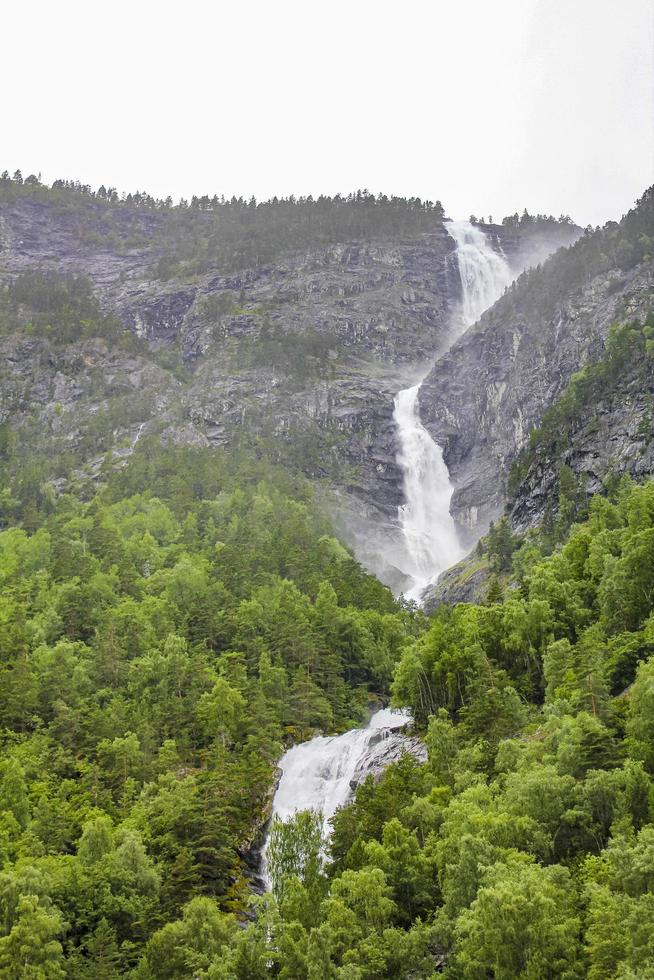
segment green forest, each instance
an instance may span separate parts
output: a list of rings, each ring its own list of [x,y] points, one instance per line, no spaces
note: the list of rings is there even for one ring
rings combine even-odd
[[[314,504],[310,488],[262,464],[249,472],[217,453],[162,449],[150,442],[92,499],[83,503],[67,495],[37,514],[33,530],[10,526],[0,533],[2,676],[0,706],[3,747],[0,785],[2,874],[0,976],[118,976],[138,966],[147,944],[167,922],[199,913],[206,927],[230,934],[233,913],[242,917],[248,904],[248,882],[239,856],[259,828],[283,739],[302,739],[317,729],[341,730],[363,720],[370,699],[387,690],[400,651],[424,628],[423,618],[398,607],[387,589],[365,574],[335,538]],[[190,976],[185,967],[173,975]]]
[[[612,475],[590,500],[563,465],[547,525],[520,538],[503,517],[478,546],[489,573],[482,602],[439,607],[430,617],[367,574],[341,542],[326,512],[324,486],[301,475],[301,462],[322,454],[309,426],[280,467],[272,438],[213,448],[163,440],[141,425],[158,414],[153,389],[124,385],[124,373],[152,371],[160,391],[193,372],[176,349],[151,349],[103,306],[92,282],[83,276],[25,267],[0,287],[0,334],[9,352],[0,374],[0,977],[10,980],[264,980],[495,980],[567,978],[654,980],[654,483]],[[129,252],[151,242],[153,280],[215,268],[223,273],[318,245],[429,231],[444,220],[440,204],[358,193],[345,198],[168,202],[73,184],[0,176],[0,200],[29,210],[45,202],[85,247]],[[320,815],[303,811],[287,824],[272,822],[268,857],[271,891],[258,895],[256,856],[271,807],[278,762],[285,750],[320,733],[337,734],[365,724],[373,710],[387,704],[409,709],[429,755],[423,764],[410,754],[360,785],[352,804],[336,812],[329,841],[322,838]],[[627,382],[646,391],[654,354],[654,318],[621,319],[547,410],[510,476],[513,492],[538,461],[558,466],[578,427],[600,400],[621,402]],[[651,254],[654,196],[650,190],[623,222],[587,237],[511,287],[497,305],[548,312],[571,284],[616,268],[619,282]],[[330,371],[331,340],[311,331],[298,341],[266,327],[256,342],[241,342],[240,358],[318,377]],[[57,428],[61,403],[39,417],[31,386],[71,364],[88,373],[97,404],[67,428]],[[517,234],[532,219],[515,216],[504,223]],[[32,375],[12,372],[12,359],[35,366]]]
[[[654,977],[653,699],[654,483],[623,481],[591,501],[587,517],[554,548],[531,536],[513,551],[511,585],[482,604],[442,608],[431,618],[398,603],[336,542],[307,484],[262,463],[245,466],[218,452],[163,449],[151,439],[88,501],[65,495],[40,512],[33,528],[8,527],[0,534],[2,713],[0,927],[0,974],[4,977],[303,978],[528,977]],[[390,691],[394,704],[410,707],[430,753],[425,765],[408,756],[359,788],[354,805],[337,813],[325,864],[318,820],[307,813],[272,830],[273,893],[254,898],[242,858],[260,823],[281,746],[320,730],[339,731],[363,721],[371,703]]]
[[[652,611],[654,596],[654,484],[623,480],[612,495],[593,498],[587,521],[572,528],[563,544],[547,555],[536,540],[527,540],[513,554],[513,586],[492,602],[438,610],[427,630],[406,645],[394,673],[393,702],[410,706],[430,752],[424,767],[409,757],[389,768],[376,786],[371,779],[359,789],[354,804],[336,814],[326,870],[319,865],[320,833],[306,816],[298,816],[295,828],[276,827],[275,900],[268,903],[266,925],[253,924],[206,974],[215,977],[265,976],[271,962],[282,978],[427,978],[442,972],[451,978],[580,977],[646,978],[654,976],[654,899],[654,828],[652,821],[654,758],[654,689]],[[242,965],[260,943],[259,974]]]

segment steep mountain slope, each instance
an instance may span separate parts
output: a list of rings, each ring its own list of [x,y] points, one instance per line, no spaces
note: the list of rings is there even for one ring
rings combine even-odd
[[[68,343],[65,352],[57,349],[57,334],[28,341],[9,330],[2,342],[13,385],[4,388],[4,413],[20,425],[21,411],[39,412],[39,424],[51,435],[49,419],[53,402],[61,405],[56,427],[65,433],[72,448],[80,448],[84,435],[75,422],[107,411],[106,396],[131,388],[131,380],[139,370],[139,397],[113,426],[117,442],[133,439],[144,422],[143,434],[161,434],[167,442],[200,445],[247,445],[314,476],[340,483],[392,512],[400,501],[393,442],[392,399],[399,385],[442,344],[460,288],[453,241],[438,221],[433,231],[406,239],[348,242],[284,257],[275,263],[230,273],[161,280],[151,270],[157,256],[140,247],[126,254],[86,246],[83,235],[76,241],[69,216],[45,204],[5,208],[2,260],[7,277],[36,269],[87,275],[95,285],[101,307],[130,329],[143,343],[127,357],[113,345],[92,344],[93,351]],[[22,407],[10,398],[10,391],[31,393]],[[151,365],[146,379],[140,357]],[[107,392],[107,378],[115,385]]]
[[[602,352],[611,323],[644,318],[651,309],[654,284],[654,195],[651,188],[619,224],[612,222],[550,258],[543,266],[524,273],[499,301],[436,364],[420,393],[423,422],[442,447],[456,488],[452,503],[453,513],[470,540],[477,538],[504,507],[509,469],[547,409],[566,386],[572,374],[590,358]]]
[[[136,338],[134,345],[103,336],[72,337],[62,346],[59,328],[31,330],[29,302],[7,312],[0,342],[6,368],[0,414],[13,427],[16,445],[46,458],[66,452],[97,476],[109,449],[125,457],[138,438],[159,434],[166,443],[247,448],[326,483],[341,532],[365,562],[397,587],[396,573],[383,559],[385,532],[391,535],[402,494],[392,413],[394,393],[411,382],[431,357],[448,345],[452,311],[460,301],[461,287],[455,245],[443,222],[441,206],[367,196],[254,206],[243,202],[197,202],[192,208],[173,208],[143,199],[120,202],[73,188],[46,188],[0,181],[0,277],[9,284],[33,273],[88,276],[96,291],[100,309],[91,316],[109,315]],[[481,226],[516,267],[575,238],[579,230],[569,222],[512,222]]]
[[[450,285],[451,247],[442,227],[389,228],[383,242],[367,219],[308,229],[292,215],[301,248],[289,250],[274,221],[249,241],[251,217],[213,241],[213,217],[153,208],[151,248],[135,214],[131,246],[119,237],[128,202],[95,246],[98,213],[93,199],[16,237],[12,208],[5,210],[6,258],[0,300],[0,617],[0,907],[0,976],[214,980],[461,977],[654,977],[652,877],[654,840],[654,481],[616,480],[588,506],[585,520],[517,540],[505,519],[490,533],[477,562],[498,574],[480,604],[440,609],[433,619],[397,600],[338,543],[307,473],[383,512],[397,489],[378,457],[390,384],[413,369],[414,358],[444,343],[456,293]],[[521,397],[533,412],[544,392],[529,392],[517,368],[550,370],[537,335],[561,309],[579,309],[577,326],[544,340],[562,375],[576,354],[589,355],[545,411],[506,481],[522,527],[548,515],[538,501],[558,495],[561,516],[610,469],[622,472],[650,467],[654,316],[644,318],[651,244],[646,200],[630,219],[560,255],[506,296],[503,305],[525,324],[513,351]],[[272,825],[269,840],[271,894],[253,902],[247,862],[269,813],[276,766],[287,745],[360,725],[368,709],[386,695],[411,712],[423,751],[390,762],[381,779],[367,778],[334,817],[327,863],[320,815],[305,811],[290,823]],[[488,230],[503,250],[535,246],[517,225]],[[479,346],[503,341],[492,315],[471,331]],[[604,332],[613,296],[631,322]],[[469,367],[493,376],[490,346]],[[606,288],[599,281],[614,262],[621,271]],[[347,242],[324,241],[336,233],[367,232]],[[300,777],[325,782],[323,763]],[[347,427],[354,404],[363,423]],[[448,282],[433,286],[433,264]],[[346,745],[370,738],[348,731]]]
[[[612,329],[600,357],[587,362],[583,370],[573,375],[567,387],[545,414],[540,426],[532,432],[529,442],[512,467],[508,486],[511,521],[521,531],[558,518],[564,522],[585,506],[589,497],[601,490],[605,481],[629,474],[639,479],[654,472],[654,427],[652,417],[654,402],[654,312],[650,312],[643,324],[636,321]]]

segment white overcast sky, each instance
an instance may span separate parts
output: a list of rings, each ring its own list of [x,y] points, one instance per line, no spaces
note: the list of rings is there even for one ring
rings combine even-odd
[[[112,1],[35,0],[4,5],[0,31],[0,169],[41,172],[47,182],[59,176],[176,197],[202,193],[254,196],[344,192],[356,188],[441,199],[450,216],[502,215],[519,209],[570,214],[583,225],[619,217],[654,179],[654,33],[652,0],[317,0]]]

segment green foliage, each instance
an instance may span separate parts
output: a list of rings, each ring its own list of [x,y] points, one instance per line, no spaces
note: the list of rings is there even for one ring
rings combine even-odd
[[[27,335],[49,339],[59,346],[91,338],[102,338],[110,344],[132,351],[140,350],[142,346],[133,333],[126,328],[118,318],[101,312],[91,281],[83,276],[63,276],[35,271],[29,271],[20,275],[4,287],[0,287],[0,333],[12,332],[19,328],[23,329]]]
[[[297,814],[292,820],[285,822],[275,819],[271,826],[266,855],[266,867],[271,880],[273,893],[282,904],[294,884],[302,887],[311,901],[320,900],[323,881],[321,870],[322,828],[322,814],[304,811]]]
[[[489,556],[491,567],[496,573],[509,570],[511,566],[511,557],[519,545],[519,541],[512,532],[507,518],[503,516],[497,524],[491,523],[488,533],[484,541],[484,549]]]
[[[510,980],[517,977],[540,979],[549,976],[565,978],[582,977],[584,973],[580,957],[579,924],[570,890],[570,877],[563,868],[543,868],[523,862],[496,865],[489,873],[471,906],[459,918],[456,928],[457,951],[449,973],[453,976],[485,978],[490,970],[497,980]]]
[[[502,224],[505,228],[509,228],[518,234],[535,230],[546,231],[561,225],[566,225],[574,228],[572,220],[569,215],[561,215],[558,219],[552,215],[539,214],[531,215],[525,208],[521,215],[517,213],[505,216],[502,220]]]
[[[169,923],[153,935],[146,947],[144,956],[137,973],[140,978],[155,977],[159,980],[174,980],[181,977],[198,975],[208,967],[235,935],[236,924],[232,916],[220,912],[215,902],[207,898],[197,897],[184,907],[181,919]]]
[[[641,663],[637,672],[636,679],[630,692],[628,714],[627,730],[632,752],[635,758],[642,760],[650,774],[654,775],[654,660]]]
[[[532,536],[520,544],[499,525],[492,551],[506,582],[510,555],[515,581],[490,603],[439,610],[424,630],[421,616],[399,609],[332,538],[304,482],[265,465],[192,450],[162,450],[147,440],[101,494],[85,503],[67,497],[55,502],[33,531],[13,526],[0,534],[0,719],[4,733],[0,786],[0,955],[5,975],[92,977],[265,979],[448,977],[641,977],[651,972],[654,737],[652,699],[654,483],[619,482],[608,497],[591,500],[586,523],[575,525],[555,551]],[[396,702],[411,707],[429,753],[426,765],[407,755],[358,789],[354,803],[336,813],[325,861],[319,815],[305,813],[273,828],[268,858],[274,893],[254,903],[252,920],[241,927],[249,895],[238,855],[264,811],[272,773],[285,739],[355,724],[370,693],[391,681]]]
[[[59,938],[65,929],[60,914],[55,911],[49,911],[41,907],[38,896],[28,895],[21,895],[18,904],[16,922],[5,936],[0,937],[0,971],[7,980],[57,980],[65,977],[63,951]]]
[[[410,706],[424,733],[430,760],[423,766],[405,760],[387,769],[380,782],[361,785],[353,804],[335,815],[331,847],[331,896],[347,874],[382,871],[388,900],[386,925],[411,937],[422,921],[432,922],[429,938],[407,970],[407,975],[431,976],[446,958],[446,977],[648,977],[651,970],[651,854],[654,741],[650,650],[653,592],[650,582],[649,536],[654,522],[654,484],[635,485],[622,480],[613,502],[601,497],[591,502],[587,523],[575,526],[554,554],[543,554],[534,539],[526,540],[512,556],[518,587],[490,605],[439,609],[426,633],[407,646],[394,674],[393,691],[397,703]],[[347,960],[365,974],[364,940],[349,917],[350,945],[330,940],[328,961],[335,977]],[[379,958],[371,976],[391,976],[377,925],[367,924],[368,941]],[[330,898],[308,937],[325,937]],[[625,681],[634,685],[621,695]]]
[[[126,466],[111,477],[103,492],[84,502],[66,496],[35,512],[35,527],[9,527],[0,533],[0,726],[4,735],[0,772],[0,954],[2,976],[122,976],[133,970],[142,977],[199,975],[213,967],[227,944],[250,978],[254,951],[240,947],[231,913],[243,914],[249,890],[240,855],[260,825],[275,764],[285,740],[310,736],[316,729],[341,730],[361,720],[370,692],[384,690],[406,642],[420,630],[421,617],[399,608],[386,588],[370,578],[330,534],[329,524],[317,509],[307,484],[269,466],[194,450],[166,450],[145,441]],[[283,901],[307,922],[324,897],[324,880],[315,846],[310,861],[296,867]]]

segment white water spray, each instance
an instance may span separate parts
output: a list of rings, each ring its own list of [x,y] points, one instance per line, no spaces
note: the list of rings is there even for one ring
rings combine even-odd
[[[396,563],[412,583],[405,593],[407,598],[419,601],[428,585],[433,584],[441,573],[461,558],[463,553],[449,508],[453,490],[441,448],[435,443],[419,419],[419,384],[399,392],[395,399],[394,420],[396,424],[399,446],[397,461],[403,472],[404,504],[398,508],[398,518],[403,537],[404,553]],[[462,287],[461,307],[453,318],[453,337],[477,321],[483,312],[497,300],[513,277],[505,258],[493,249],[483,231],[466,221],[448,222],[446,228],[458,247],[456,251]]]
[[[323,837],[328,838],[330,831],[330,820],[338,808],[346,804],[353,795],[352,781],[357,773],[375,765],[375,761],[394,748],[401,752],[401,744],[406,742],[406,737],[394,730],[407,724],[412,719],[408,712],[382,709],[372,716],[367,727],[363,729],[354,729],[337,736],[319,736],[295,746],[286,752],[279,764],[282,774],[273,801],[272,816],[287,822],[298,811],[309,810],[322,813],[323,822]],[[397,744],[390,744],[393,739]]]
[[[449,509],[453,489],[441,448],[436,444],[420,421],[418,402],[420,384],[399,392],[395,399],[394,421],[397,427],[399,446],[397,461],[403,471],[405,503],[399,507],[398,516],[406,549],[405,572],[411,577],[413,584],[405,593],[406,598],[419,601],[424,590],[445,569],[462,557],[462,549],[459,543],[454,522]]]
[[[481,316],[502,294],[514,277],[504,256],[493,248],[483,230],[467,221],[452,221],[447,223],[446,229],[457,245],[456,253],[462,288],[462,297],[460,319],[465,328],[475,323]]]
[[[357,769],[365,758],[371,754],[372,748],[381,744],[392,730],[404,726],[411,719],[407,712],[382,709],[372,716],[367,727],[363,729],[353,729],[337,736],[319,736],[291,748],[282,758],[279,764],[282,774],[273,802],[273,815],[285,821],[299,811],[308,809],[321,812],[323,817],[323,831],[326,836],[329,832],[329,821],[339,807],[346,803],[352,794],[351,782]]]

